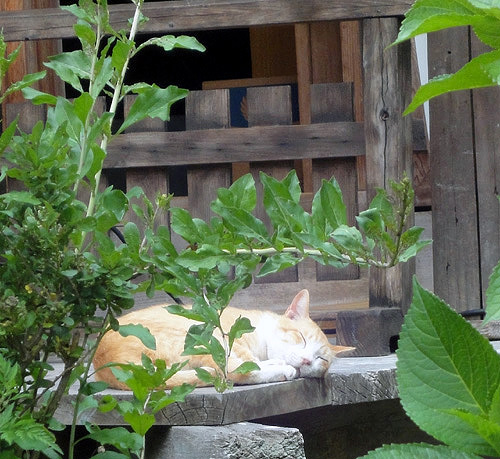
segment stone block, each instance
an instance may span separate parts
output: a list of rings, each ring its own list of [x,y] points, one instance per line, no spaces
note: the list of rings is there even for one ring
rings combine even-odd
[[[350,355],[366,357],[388,355],[395,350],[399,333],[403,322],[403,316],[400,308],[379,308],[375,307],[370,309],[360,310],[342,311],[337,314],[337,344],[347,346],[351,346],[357,348]]]
[[[241,458],[264,459],[305,459],[304,445],[303,438],[298,429],[293,428],[277,427],[244,422],[222,426],[177,426],[151,433],[147,440],[146,459],[237,459]]]

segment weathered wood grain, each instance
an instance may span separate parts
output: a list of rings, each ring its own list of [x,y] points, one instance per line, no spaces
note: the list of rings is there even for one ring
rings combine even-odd
[[[311,123],[353,121],[354,116],[353,109],[353,83],[324,83],[311,85]],[[329,180],[331,177],[335,177],[341,188],[347,211],[349,225],[354,225],[358,209],[357,200],[357,183],[356,162],[354,158],[334,158],[330,159],[313,159],[313,192],[319,191],[323,179]],[[317,264],[316,268],[318,281],[332,280],[353,279],[359,278],[359,267],[352,265],[342,269]]]
[[[472,94],[473,108],[473,122],[476,166],[477,170],[476,178],[477,186],[479,235],[482,297],[483,307],[485,306],[485,291],[488,285],[489,278],[500,257],[500,202],[498,198],[500,191],[500,116],[498,109],[500,102],[500,87],[474,90]],[[487,51],[487,47],[477,39],[471,40],[472,55],[474,56]]]
[[[247,92],[248,110],[248,121],[249,127],[258,126],[292,125],[292,113],[291,90],[290,86],[274,86],[272,87],[264,87],[248,88]],[[259,176],[261,171],[281,181],[293,168],[293,161],[273,161],[275,151],[269,150],[267,154],[269,162],[251,162],[250,170],[256,182],[257,194],[257,203],[255,211],[255,215],[265,223],[269,230],[273,229],[263,205],[263,191]],[[278,282],[296,282],[298,278],[297,267],[292,267],[280,272],[261,278],[256,278],[254,282],[260,284]]]
[[[188,208],[193,216],[209,221],[213,214],[210,208],[210,204],[217,196],[217,190],[222,187],[228,187],[231,182],[231,166],[227,164],[216,164],[209,160],[210,165],[189,167],[187,172],[188,194]],[[222,134],[230,125],[229,94],[228,89],[217,89],[219,90],[195,91],[190,92],[186,100],[186,133],[193,129],[219,129]]]
[[[168,194],[168,177],[167,168],[163,167],[149,167],[145,168],[129,168],[125,171],[127,192],[136,186],[141,187],[148,199],[154,204],[156,197],[159,193],[164,194]],[[127,133],[138,132],[163,132],[166,126],[165,122],[158,118],[148,118],[133,125],[127,129]],[[144,224],[130,208],[125,221],[135,222],[142,231]],[[124,101],[124,112],[126,116],[137,96],[127,95]],[[162,212],[157,217],[156,223],[160,225],[168,225],[168,219],[166,213]],[[134,199],[132,203],[140,205],[145,211],[142,199],[138,201]]]
[[[216,129],[176,132],[122,134],[112,141],[108,148],[108,155],[104,164],[105,168],[141,167],[215,163],[229,163],[243,161],[269,161],[269,152],[273,151],[273,160],[301,159],[305,156],[313,158],[355,156],[364,154],[364,142],[362,124],[352,123],[331,123],[303,126],[298,125],[286,126],[267,126],[247,128]]]
[[[363,18],[378,16],[394,16],[403,15],[409,8],[413,2],[409,0],[362,0],[355,2],[348,0],[329,1],[325,0],[275,0],[271,2],[267,0],[183,0],[146,3],[142,12],[150,19],[141,31],[145,33],[172,32],[242,27],[257,25],[294,23]],[[9,41],[17,41],[53,38],[66,38],[74,36],[73,27],[75,19],[71,14],[56,8],[49,8],[44,11],[29,10],[0,13],[0,19],[5,37]],[[132,5],[110,5],[111,24],[118,29],[127,27],[127,21],[132,15]]]
[[[387,49],[397,36],[400,22],[395,18],[378,18],[363,20],[364,103],[365,108],[364,125],[366,144],[367,188],[368,203],[376,195],[376,188],[390,189],[390,180],[400,181],[405,173],[412,178],[412,139],[411,122],[409,117],[402,117],[403,112],[410,100],[411,94],[411,51],[409,43]],[[411,301],[411,277],[414,270],[414,263],[408,262],[386,270],[370,269],[370,306],[408,308]]]
[[[461,91],[440,96],[430,101],[430,151],[432,188],[434,275],[434,292],[459,311],[480,308],[480,270],[475,175],[475,166],[471,98],[470,91]],[[465,28],[455,28],[428,35],[429,61],[429,77],[455,72],[469,61],[469,31]],[[490,163],[487,168],[493,167]]]
[[[335,361],[324,379],[301,379],[280,383],[264,384],[249,386],[236,386],[231,390],[219,395],[213,388],[199,388],[187,397],[185,403],[171,405],[156,415],[157,425],[221,425],[250,420],[325,406],[350,404],[391,399],[398,397],[395,379],[395,366],[396,358],[394,354],[390,356],[371,358],[340,358]],[[124,422],[115,412],[105,413],[90,410],[86,412],[85,419],[79,418],[78,423],[87,421],[103,425],[120,425]],[[62,400],[55,417],[62,423],[71,424],[73,407],[72,402],[76,395],[76,389],[71,389],[69,395]],[[107,390],[103,394],[109,393],[121,400],[131,399],[132,395],[129,391]],[[55,373],[61,369],[56,365]]]

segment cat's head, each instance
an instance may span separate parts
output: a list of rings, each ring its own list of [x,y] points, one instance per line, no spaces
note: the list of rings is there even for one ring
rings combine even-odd
[[[283,316],[280,317],[276,333],[268,342],[268,358],[284,360],[287,364],[296,368],[301,377],[318,378],[323,377],[331,365],[336,354],[350,348],[344,348],[340,346],[332,346],[320,328],[309,316],[309,294],[307,290],[302,290],[295,297]]]

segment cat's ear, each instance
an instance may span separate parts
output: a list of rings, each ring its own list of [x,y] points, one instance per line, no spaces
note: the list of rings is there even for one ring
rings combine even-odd
[[[330,347],[336,357],[346,357],[353,356],[356,349],[355,347],[344,346],[338,345],[330,345]]]
[[[309,293],[307,289],[303,289],[295,296],[292,302],[286,311],[285,316],[293,320],[307,318],[309,317]]]

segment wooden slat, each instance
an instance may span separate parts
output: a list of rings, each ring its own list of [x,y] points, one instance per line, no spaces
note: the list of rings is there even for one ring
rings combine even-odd
[[[409,43],[386,49],[396,39],[400,23],[396,18],[363,20],[364,99],[365,109],[364,122],[366,141],[367,185],[368,203],[375,195],[377,187],[390,189],[389,180],[401,180],[405,171],[412,178],[412,153],[411,122],[409,117],[402,117],[402,112],[409,102],[411,95],[411,51]],[[370,306],[399,307],[406,311],[411,301],[411,276],[414,271],[414,263],[408,262],[386,270],[370,269]]]
[[[445,94],[430,101],[430,142],[432,181],[434,292],[459,311],[480,307],[479,250],[477,232],[477,214],[473,148],[473,126],[471,118],[471,92],[461,91],[456,93]],[[455,28],[429,35],[428,44],[430,77],[445,73],[453,73],[469,61],[469,47],[463,45],[469,42],[469,31],[465,28]]]
[[[500,205],[498,197],[500,189],[500,129],[498,107],[500,103],[500,87],[482,89],[473,91],[474,136],[477,173],[476,177],[477,185],[479,234],[482,293],[483,308],[485,305],[485,292],[493,269],[500,259]],[[486,45],[481,44],[478,39],[471,40],[472,55],[475,56],[486,51]]]
[[[141,31],[145,33],[172,32],[191,30],[203,30],[242,27],[257,25],[293,23],[362,18],[380,16],[399,16],[404,14],[412,4],[412,0],[361,0],[354,2],[350,0],[307,0],[184,0],[145,3],[143,12],[149,19]],[[16,41],[52,38],[66,38],[74,36],[73,27],[75,20],[74,16],[58,8],[49,8],[42,12],[33,10],[0,13],[0,19],[6,39],[10,41]],[[128,20],[132,15],[133,5],[110,5],[111,24],[118,29],[127,27]]]
[[[168,194],[168,181],[167,168],[163,167],[149,167],[145,168],[128,168],[126,171],[126,184],[127,192],[136,186],[141,187],[147,198],[154,204],[156,197],[159,193],[164,194]],[[166,126],[165,122],[158,118],[148,118],[133,125],[127,129],[127,133],[146,132],[163,132]],[[124,100],[124,113],[127,115],[131,107],[137,96],[127,95]],[[142,223],[131,209],[127,214],[127,219],[139,225],[142,231]],[[156,224],[163,225],[168,225],[168,219],[166,213],[162,213],[157,216]],[[137,204],[143,207],[142,199]]]
[[[364,118],[363,93],[363,78],[362,55],[362,38],[360,21],[343,21],[340,30],[341,35],[342,51],[343,81],[349,82],[353,82],[354,102],[353,100],[354,112],[353,121],[362,122]],[[356,157],[358,180],[358,191],[359,211],[363,210],[367,207],[366,198],[366,159],[364,156]]]
[[[248,108],[248,118],[249,126],[266,126],[289,125],[292,123],[292,114],[291,91],[290,86],[277,86],[269,87],[249,88],[247,92]],[[263,195],[258,172],[262,171],[269,175],[278,179],[283,179],[293,167],[293,161],[283,161],[277,162],[273,161],[265,163],[251,163],[251,171],[255,178],[257,185],[258,198],[255,212],[257,217],[265,222],[270,230],[271,224],[268,218],[263,205]],[[256,279],[256,283],[290,282],[297,281],[297,268],[293,267],[266,277]],[[274,156],[274,151],[270,150],[267,157],[272,160]]]
[[[312,123],[344,121],[350,121],[354,118],[353,107],[353,83],[327,83],[325,84],[315,84],[311,86],[311,103],[312,111]],[[356,162],[354,158],[336,158],[332,159],[318,159],[313,161],[313,186],[315,192],[320,188],[322,179],[329,179],[335,177],[342,191],[348,217],[348,224],[354,225],[358,209],[357,200],[357,183]],[[352,265],[342,269],[316,264],[317,281],[349,279],[359,279],[359,267]]]
[[[296,75],[296,67],[294,33],[294,29],[293,25],[276,25],[267,27],[251,27],[249,31],[252,68],[252,78],[258,78],[281,77],[285,75]]]
[[[273,150],[273,160],[301,159],[305,157],[315,158],[328,157],[350,157],[364,154],[364,138],[362,124],[349,122],[344,123],[330,123],[302,126],[298,125],[286,126],[268,126],[245,128],[195,130],[191,131],[123,134],[114,139],[108,148],[108,155],[104,164],[106,168],[140,167],[216,163],[229,163],[243,161],[269,161],[269,152]]]
[[[231,182],[231,168],[230,164],[214,165],[212,161],[207,161],[213,164],[203,166],[193,166],[188,169],[187,177],[188,185],[188,207],[193,216],[209,221],[212,214],[210,204],[216,197],[217,188],[228,187]],[[230,124],[229,95],[229,90],[225,89],[220,90],[198,91],[190,92],[186,100],[186,130],[199,129],[229,128]],[[225,129],[218,129],[222,133]]]

